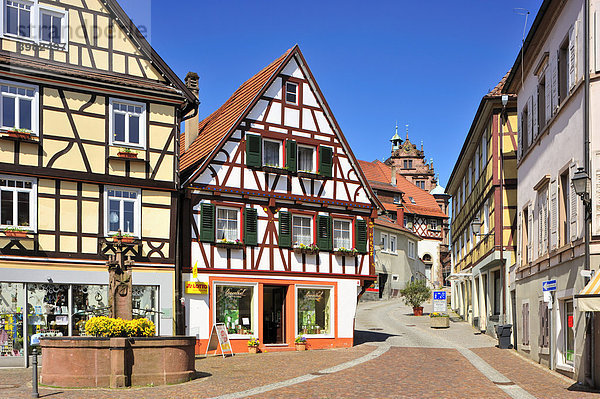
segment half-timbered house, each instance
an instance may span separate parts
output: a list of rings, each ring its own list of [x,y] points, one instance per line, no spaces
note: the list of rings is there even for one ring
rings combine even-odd
[[[256,337],[271,349],[293,349],[295,336],[308,336],[309,348],[342,347],[351,346],[353,341],[353,322],[358,295],[374,280],[372,249],[372,218],[377,214],[377,202],[353,154],[321,92],[299,48],[295,46],[246,82],[217,110],[197,125],[187,124],[182,142],[191,143],[181,157],[181,168],[186,177],[183,186],[187,188],[186,208],[190,222],[182,237],[189,237],[189,244],[183,254],[184,279],[190,288],[185,297],[187,332],[198,337],[198,350],[203,354],[213,323],[224,323],[229,331],[234,351],[245,351],[247,339]],[[199,282],[204,291],[197,290]]]
[[[0,338],[1,361],[27,358],[28,335],[40,332],[63,335],[81,335],[88,315],[103,313],[108,300],[106,257],[114,252],[113,235],[120,234],[127,242],[126,255],[134,262],[133,281],[133,305],[135,314],[154,319],[160,334],[171,334],[174,330],[176,212],[178,196],[177,158],[180,120],[197,105],[197,96],[181,82],[152,48],[115,0],[1,0],[0,8]]]

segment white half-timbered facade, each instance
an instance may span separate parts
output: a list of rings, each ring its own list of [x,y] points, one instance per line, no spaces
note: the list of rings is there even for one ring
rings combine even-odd
[[[190,222],[184,237],[184,281],[206,283],[209,293],[192,293],[194,289],[187,289],[186,304],[188,333],[198,336],[198,351],[203,354],[213,323],[226,323],[235,350],[245,351],[249,337],[258,337],[263,345],[293,350],[295,336],[307,335],[310,348],[352,346],[354,314],[358,297],[374,278],[372,250],[372,218],[376,216],[377,202],[299,49],[295,46],[240,87],[224,105],[199,124],[197,134],[193,122],[187,125],[182,142],[189,143],[180,161],[187,191],[184,207]]]

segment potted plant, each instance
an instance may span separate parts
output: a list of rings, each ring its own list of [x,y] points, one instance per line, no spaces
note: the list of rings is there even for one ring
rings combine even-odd
[[[138,153],[129,148],[121,148],[117,155],[122,158],[136,159],[138,155]]]
[[[258,353],[258,348],[260,344],[260,342],[258,338],[251,338],[247,343],[249,353],[253,353],[254,354]]]
[[[295,345],[296,351],[304,351],[306,350],[307,340],[305,336],[301,335],[302,336],[297,336],[295,339]]]
[[[433,328],[448,328],[449,326],[449,315],[445,313],[433,312],[430,315],[430,327]]]
[[[242,241],[238,239],[234,240],[229,240],[224,238],[222,239],[217,240],[215,245],[220,248],[242,248],[244,245]]]
[[[132,243],[133,243],[134,239],[133,235],[126,233],[123,234],[119,232],[119,233],[116,234],[112,236],[113,242]]]
[[[9,237],[18,238],[25,238],[27,235],[27,230],[21,227],[16,226],[12,226],[4,229],[4,232],[5,236]]]
[[[414,315],[417,316],[422,316],[423,312],[423,308],[421,305],[431,297],[431,291],[424,280],[416,280],[414,281],[408,281],[404,289],[400,290],[400,294],[403,298],[406,305],[412,306]]]
[[[262,169],[266,172],[272,173],[283,174],[287,174],[288,172],[287,168],[285,168],[275,164],[265,164]]]
[[[7,131],[9,137],[20,139],[31,139],[31,131],[27,129],[12,129]]]
[[[358,254],[358,250],[355,248],[350,248],[340,247],[335,249],[334,249],[333,253],[335,254],[333,255],[344,256],[355,256]]]
[[[300,243],[300,244],[296,243],[294,246],[294,252],[297,254],[316,254],[319,252],[319,248],[315,243],[308,245]]]

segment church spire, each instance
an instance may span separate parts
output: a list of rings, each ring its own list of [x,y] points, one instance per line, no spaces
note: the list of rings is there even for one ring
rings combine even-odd
[[[398,149],[399,149],[402,143],[402,140],[398,134],[398,125],[396,121],[395,132],[394,136],[389,140],[392,142],[392,152],[393,152]]]

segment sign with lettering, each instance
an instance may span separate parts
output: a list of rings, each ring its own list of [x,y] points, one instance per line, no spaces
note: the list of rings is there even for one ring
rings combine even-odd
[[[222,295],[228,298],[233,299],[239,299],[243,297],[246,293],[248,289],[246,288],[226,288],[222,293]]]
[[[221,349],[221,353],[225,358],[225,351],[230,352],[231,355],[234,355],[230,343],[227,329],[224,323],[217,323],[213,324],[208,345],[205,352],[205,357],[208,351],[215,351],[220,348]]]
[[[447,295],[446,291],[434,291],[433,294],[433,312],[447,312]]]
[[[185,293],[188,294],[208,294],[209,292],[209,288],[208,283],[204,282],[190,281],[186,281],[185,284]]]

